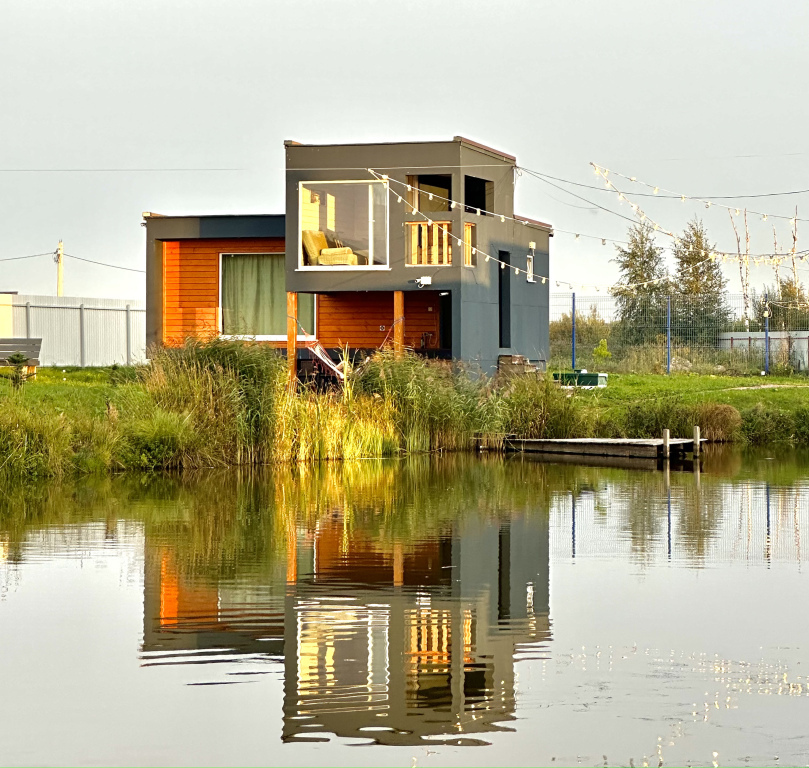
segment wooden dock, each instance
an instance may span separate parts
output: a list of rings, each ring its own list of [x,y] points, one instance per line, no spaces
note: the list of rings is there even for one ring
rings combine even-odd
[[[653,439],[616,439],[594,438],[562,439],[525,439],[507,438],[505,442],[506,451],[545,454],[561,454],[584,457],[589,456],[656,459],[681,458],[690,452],[699,456],[699,439],[667,438]]]

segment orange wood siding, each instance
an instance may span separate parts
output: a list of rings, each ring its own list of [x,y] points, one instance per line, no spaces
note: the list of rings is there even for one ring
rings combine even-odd
[[[163,343],[169,345],[181,344],[187,337],[204,338],[219,334],[219,253],[283,253],[285,244],[283,238],[256,238],[252,239],[220,239],[169,241],[163,242]]]
[[[394,310],[393,292],[345,292],[347,293],[319,294],[317,301],[317,335],[323,346],[333,348],[347,345],[354,348],[373,348],[381,346],[386,339],[391,343],[393,335],[391,331]],[[422,335],[427,334],[424,347],[435,349],[439,347],[439,330],[440,304],[438,293],[433,291],[409,291],[404,294],[405,314],[405,346],[418,349],[422,347]]]

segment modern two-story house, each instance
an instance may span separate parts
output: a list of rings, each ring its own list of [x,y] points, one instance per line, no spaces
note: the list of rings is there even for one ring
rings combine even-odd
[[[248,337],[286,348],[291,361],[305,357],[314,340],[335,358],[340,350],[370,350],[389,343],[425,354],[477,363],[487,372],[494,370],[502,356],[520,355],[541,365],[548,357],[549,241],[553,230],[548,224],[515,215],[513,207],[516,158],[457,136],[452,141],[342,145],[306,145],[286,141],[286,211],[284,215],[191,217],[144,214],[147,233],[147,343],[174,345],[189,337]]]

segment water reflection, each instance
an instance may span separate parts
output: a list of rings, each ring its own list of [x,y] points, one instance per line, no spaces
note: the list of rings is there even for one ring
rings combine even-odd
[[[650,598],[632,591],[623,603],[615,585],[632,588],[633,581],[603,582],[629,564],[636,574],[666,569],[666,578],[693,589],[679,574],[739,565],[801,570],[807,557],[801,534],[809,523],[809,488],[805,458],[721,452],[707,455],[701,472],[640,472],[623,469],[548,464],[520,459],[464,457],[328,465],[261,474],[218,473],[183,477],[130,477],[90,480],[73,485],[5,489],[0,496],[0,602],[21,587],[26,565],[71,557],[92,563],[109,556],[125,561],[124,578],[142,589],[143,619],[138,655],[141,668],[157,675],[172,668],[195,671],[189,685],[235,685],[280,676],[283,695],[279,736],[287,744],[345,738],[392,745],[489,743],[499,731],[518,729],[520,717],[537,718],[541,707],[606,706],[623,684],[626,702],[649,680],[660,687],[657,717],[681,729],[753,693],[807,698],[806,682],[789,653],[764,661],[732,645],[713,655],[671,634],[667,646],[627,642],[621,628],[643,633],[630,601]],[[520,663],[539,671],[535,688],[519,690]],[[707,689],[703,701],[685,703],[680,691],[693,683]],[[775,599],[785,599],[800,581],[788,581]],[[730,622],[707,633],[732,633],[740,628]],[[661,619],[654,602],[646,602],[646,615]],[[680,609],[669,593],[670,615]],[[551,622],[551,570],[555,603]]]
[[[178,551],[178,540],[146,526],[143,655],[145,664],[217,662],[239,653],[284,657],[284,741],[322,739],[321,732],[394,744],[421,743],[425,737],[470,744],[468,736],[500,728],[515,714],[514,657],[518,645],[549,640],[549,527],[546,506],[523,491],[503,494],[505,486],[490,474],[474,496],[447,483],[450,472],[476,472],[475,466],[463,460],[444,467],[428,462],[408,465],[403,474],[412,494],[402,494],[402,466],[377,464],[354,468],[329,467],[298,478],[275,478],[274,499],[266,498],[267,482],[243,480],[231,491],[240,496],[238,519],[254,526],[254,537],[272,543],[264,554],[262,572],[248,579],[232,571],[230,579],[211,578],[211,563]],[[226,563],[236,569],[240,558],[234,554]],[[498,461],[490,471],[504,471]]]

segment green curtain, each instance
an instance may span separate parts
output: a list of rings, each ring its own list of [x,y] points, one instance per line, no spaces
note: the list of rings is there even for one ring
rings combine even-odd
[[[222,256],[222,298],[223,332],[227,335],[287,335],[286,318],[285,259],[284,254],[245,254],[229,255]],[[314,296],[310,294],[299,294],[298,320],[308,333],[314,333]]]

